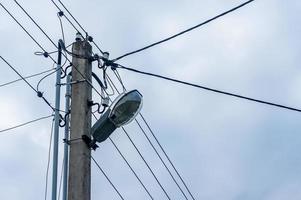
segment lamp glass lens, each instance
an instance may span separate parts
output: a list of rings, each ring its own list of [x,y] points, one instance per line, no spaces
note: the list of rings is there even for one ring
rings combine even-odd
[[[121,97],[117,98],[116,102],[114,103],[113,104],[112,112],[110,114],[110,118],[114,124],[118,127],[119,127],[131,122],[136,116],[139,112],[142,106],[142,95],[136,90],[134,90],[129,92],[122,95]]]

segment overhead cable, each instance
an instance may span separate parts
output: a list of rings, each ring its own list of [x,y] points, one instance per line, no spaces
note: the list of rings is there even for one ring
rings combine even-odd
[[[173,163],[167,154],[163,147],[154,133],[154,132],[150,126],[149,124],[141,113],[139,113],[140,116],[148,128],[152,135],[162,151],[169,162],[178,176],[188,192],[192,199],[195,200],[195,198],[190,190],[182,177]]]
[[[110,179],[98,163],[91,154],[90,156],[87,156],[91,158],[98,168],[102,173],[108,181],[110,184],[114,189],[121,199],[124,200],[123,196],[121,194],[116,187],[112,182]]]
[[[52,71],[56,69],[51,68],[53,69],[51,69],[44,71],[34,74],[27,76],[24,77],[24,79],[29,79],[30,78],[38,76]],[[3,87],[14,83],[19,81],[24,80],[21,78],[14,80],[0,85],[0,87]]]
[[[149,190],[147,189],[145,185],[139,177],[133,168],[123,154],[117,145],[113,140],[113,138],[112,140],[110,136],[109,138],[110,142],[112,143],[114,147],[125,162],[130,169],[131,171],[139,182],[148,195],[152,200],[154,199],[152,195],[151,195]],[[92,111],[92,114],[96,120],[98,120],[95,114]]]
[[[123,131],[126,135],[130,141],[131,143],[134,147],[145,164],[153,176],[160,187],[164,193],[166,197],[170,200],[171,200],[171,199],[167,192],[164,188],[163,186],[153,171],[148,163],[145,159],[144,157],[138,148],[135,144],[134,142],[128,133],[125,129],[124,127],[121,127]]]
[[[49,116],[40,117],[40,118],[29,121],[15,126],[1,130],[0,129],[0,133],[6,132],[20,127],[33,123],[35,123],[35,122],[43,120],[54,116],[52,115],[47,115]]]
[[[231,9],[216,16],[203,22],[185,30],[171,36],[167,38],[161,40],[157,42],[151,44],[139,49],[125,54],[114,59],[112,60],[115,61],[116,61],[128,56],[145,50],[152,47],[168,41],[186,33],[191,31],[217,19],[238,9],[256,0],[250,0],[237,6]]]
[[[43,95],[42,93],[38,91],[23,77],[9,62],[1,56],[0,57],[14,72],[28,85],[38,96],[38,97],[42,98],[47,105],[54,111],[56,110],[50,103]],[[59,111],[61,111],[60,109]]]
[[[14,16],[10,13],[2,3],[0,3],[0,5],[10,16],[26,33],[44,52],[48,52],[41,46],[41,44],[37,42],[37,41],[24,27]],[[53,56],[49,55],[47,56],[55,63],[56,63],[55,59],[51,57]]]
[[[159,186],[162,190],[168,199],[170,199],[170,198],[166,191],[151,168],[140,151],[137,147],[134,142],[129,135],[126,130],[122,127],[123,132],[125,132],[125,133],[137,152],[142,159],[145,164],[151,173],[152,175],[155,179]],[[112,82],[112,84],[118,93],[118,90],[117,90],[115,85],[114,84],[111,80],[112,79],[108,79]],[[113,101],[110,98],[108,99],[111,101]],[[147,189],[144,186],[143,184],[144,189]],[[143,182],[138,181],[141,183]],[[108,78],[110,77],[108,76],[107,76]],[[122,156],[123,158],[125,157],[123,156]],[[138,178],[138,176],[135,177]],[[96,118],[95,115],[94,117]],[[113,144],[115,147],[114,143]],[[125,161],[128,163],[126,160]]]
[[[197,88],[213,92],[229,96],[235,97],[241,99],[243,99],[254,102],[267,105],[285,109],[293,111],[301,112],[301,109],[296,108],[283,105],[270,102],[257,99],[250,97],[245,96],[224,91],[211,88],[195,84],[184,81],[179,80],[160,75],[142,71],[135,69],[123,66],[119,64],[118,63],[118,68],[127,70],[141,74],[142,74],[155,77],[182,84]]]
[[[58,47],[54,42],[42,28],[37,23],[29,14],[20,4],[16,2],[17,4],[22,10],[31,20],[40,30],[47,38],[57,49]],[[86,78],[83,74],[83,73],[80,72],[77,67],[73,65],[73,69],[75,69],[85,80],[95,91],[99,96],[103,98],[103,96],[96,90],[92,84],[92,82],[87,79]],[[11,15],[20,26],[24,28],[22,29],[27,32],[25,28]],[[61,54],[71,63],[72,63],[68,57],[64,54]],[[40,48],[44,51],[43,47],[40,46]],[[31,38],[35,41],[36,41],[33,37]],[[4,6],[3,7],[7,10]]]
[[[59,2],[64,8],[73,19],[85,33],[86,35],[87,37],[88,35],[88,33],[78,21],[67,8],[63,3],[61,0],[58,0]],[[92,42],[101,53],[104,54],[104,53],[100,48],[95,42],[92,38]]]
[[[135,119],[135,121],[138,126],[155,152],[158,157],[168,172],[174,182],[177,186],[178,188],[185,198],[186,199],[188,199],[185,193],[182,189],[178,182],[177,182],[175,178],[166,164],[162,158],[159,153],[150,139],[147,135],[145,131],[137,119]],[[181,176],[177,171],[170,159],[168,159],[170,163],[173,167],[179,177],[187,190],[192,198],[193,199],[195,200],[194,196],[192,194]],[[116,91],[120,94],[120,93],[115,85],[112,80],[108,77],[109,80],[113,85]],[[153,134],[162,151],[166,154],[163,148],[157,139],[154,134]],[[120,82],[121,81],[121,84],[124,89],[126,89],[125,88],[121,80],[118,79],[121,77],[116,75],[118,74],[114,74]],[[143,118],[146,125],[150,128],[145,119]],[[140,116],[144,117],[143,116],[140,112]],[[117,71],[116,69],[115,71]]]
[[[54,122],[55,120],[53,119],[51,124],[51,128],[49,142],[48,151],[47,164],[46,168],[45,183],[44,199],[45,200],[47,200],[48,186],[48,184],[49,171],[50,163],[51,151],[52,143],[52,139],[54,127]]]
[[[78,21],[67,8],[61,1],[58,2],[61,4],[71,17],[78,25],[84,32],[86,35],[87,37],[88,35],[88,33]],[[72,26],[79,34],[81,32],[76,27],[66,15],[63,15],[65,18]],[[91,36],[90,40],[103,55],[104,51],[101,50],[99,46],[95,42]],[[61,8],[57,5],[58,4],[54,2],[54,0],[51,0],[52,2],[59,11],[61,11]]]

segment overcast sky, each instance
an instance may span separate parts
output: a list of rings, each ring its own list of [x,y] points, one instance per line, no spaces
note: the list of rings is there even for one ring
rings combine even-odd
[[[250,102],[154,78],[120,70],[121,77],[127,89],[138,89],[144,96],[143,114],[151,126],[163,146],[196,198],[208,200],[301,200],[301,124],[301,113]],[[300,68],[301,36],[301,1],[265,0],[257,0],[249,5],[194,31],[158,46],[123,59],[119,63],[137,69],[155,73],[230,92],[294,107],[301,108],[301,73]],[[103,50],[108,51],[113,58],[161,39],[208,19],[243,2],[239,0],[182,0],[148,1],[130,0],[126,1],[66,0],[65,4]],[[0,133],[0,199],[21,200],[44,199],[45,179],[51,124],[51,118],[10,131]],[[34,54],[39,48],[1,8],[0,13],[0,54],[25,76],[53,68],[51,60]],[[48,106],[23,82],[18,82],[1,88],[0,109],[1,113],[0,130],[40,117],[52,114]],[[149,199],[146,193],[109,141],[105,141],[93,155],[110,177],[125,199]],[[133,123],[125,127],[153,169],[158,178],[172,199],[185,199],[182,195],[136,124]],[[111,136],[113,138],[155,199],[166,199],[162,191],[123,132],[119,129]],[[56,9],[50,1],[19,0],[20,3],[55,41],[62,38]],[[93,164],[92,173],[92,199],[119,199],[117,194],[97,168]],[[55,50],[51,44],[11,0],[0,0],[49,52]],[[40,86],[46,98],[54,104],[55,76],[50,76]],[[19,77],[1,60],[0,84],[13,80]],[[76,32],[64,18],[63,20],[66,39],[66,44],[73,43]],[[29,79],[34,86],[41,77]],[[60,140],[60,162],[62,159],[62,140]],[[66,88],[62,87],[62,101]],[[49,181],[48,193],[50,198],[51,189]],[[94,72],[101,73],[95,65]],[[98,52],[94,46],[94,52]],[[94,95],[96,102],[98,97]],[[118,82],[114,79],[120,89]]]

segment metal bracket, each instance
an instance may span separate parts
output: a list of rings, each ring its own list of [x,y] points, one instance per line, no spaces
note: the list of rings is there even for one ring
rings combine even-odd
[[[68,83],[64,83],[58,84],[62,86],[69,85],[78,84],[79,83],[86,82],[86,79],[81,79],[83,80],[72,81]]]

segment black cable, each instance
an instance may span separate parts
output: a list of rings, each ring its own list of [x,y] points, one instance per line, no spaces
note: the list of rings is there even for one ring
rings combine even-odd
[[[64,15],[64,16],[67,20],[79,34],[80,32],[76,27],[71,21],[71,19],[70,21],[68,17]],[[59,11],[61,11],[60,7],[52,0],[51,0],[52,2]]]
[[[155,147],[152,142],[147,135],[145,131],[140,124],[136,118],[135,121],[146,138],[155,152],[162,163],[166,169],[176,185],[185,198],[186,199],[188,199],[185,193],[180,186],[169,169],[164,161]],[[193,199],[195,200],[194,196],[192,194],[188,188],[186,184],[180,175],[177,171],[173,164],[171,163],[171,164],[174,168],[176,172],[179,177],[192,198]],[[109,77],[109,81],[111,81],[116,91],[120,94],[120,93],[115,85]],[[160,146],[162,151],[165,152],[162,146]],[[142,116],[142,115],[140,112],[139,114]],[[149,126],[147,123],[146,125],[149,127]],[[170,162],[171,162],[170,159],[168,158]],[[155,139],[157,140],[156,136]],[[159,141],[156,142],[159,143]],[[117,76],[116,73],[115,75]],[[163,153],[165,154],[167,153]],[[146,121],[145,122],[146,124]]]
[[[248,97],[232,93],[219,90],[203,86],[187,82],[175,79],[160,75],[147,72],[141,71],[131,68],[123,66],[118,64],[119,67],[118,68],[127,70],[138,73],[155,77],[182,84],[198,88],[209,91],[221,94],[238,98],[243,99],[254,102],[272,106],[281,108],[293,111],[301,112],[301,109],[299,109],[283,105],[265,101],[256,99],[251,97]]]
[[[190,194],[191,198],[195,200],[194,196],[192,194],[187,185],[178,171],[169,157],[161,144],[154,133],[150,126],[144,117],[140,112],[139,114],[140,116],[148,128],[152,135],[162,151],[169,162],[178,176],[188,192]]]
[[[62,4],[64,3],[59,0],[59,2],[64,8],[73,19],[84,32],[85,32],[86,36],[88,36],[88,33],[78,21],[67,8],[64,4]],[[93,41],[92,42],[101,53],[104,54],[104,53],[97,44]]]
[[[110,136],[109,139],[110,141],[118,152],[119,154],[125,162],[130,169],[131,171],[142,186],[152,200],[154,199],[146,187],[143,183],[142,181],[134,170],[125,157],[121,151],[115,143],[111,138]],[[92,113],[95,119],[98,120],[94,113]]]
[[[57,49],[58,47],[54,42],[41,27],[37,23],[29,14],[20,4],[16,2],[17,4],[22,10],[31,20],[40,30],[47,38]],[[73,65],[73,69],[75,69],[86,81],[96,92],[98,94],[103,98],[103,97],[93,86],[91,82],[92,81],[87,80],[85,76],[78,70],[76,66]],[[72,63],[69,59],[65,54],[61,54],[71,63]],[[22,27],[23,27],[19,22],[18,24]],[[33,37],[32,39],[35,41],[36,41]],[[55,2],[51,1],[55,4],[56,6]],[[11,16],[15,19],[12,15]],[[27,32],[24,28],[23,29]]]
[[[147,140],[159,158],[160,160],[163,164],[166,169],[176,185],[177,185],[178,188],[185,198],[187,200],[188,200],[188,199],[185,193],[180,186],[166,164],[165,163],[164,161],[155,147],[140,124],[136,118],[135,121],[137,123],[139,127],[142,131]],[[196,199],[194,198],[193,198],[194,200]]]
[[[169,199],[170,199],[168,195],[163,187],[156,176],[153,171],[150,167],[146,160],[144,159],[143,155],[142,155],[137,147],[129,135],[123,127],[122,128],[124,132],[125,132],[131,143],[134,147],[144,162],[148,168],[159,185],[165,194],[168,198]],[[128,165],[136,177],[139,181],[150,196],[153,200],[153,197],[151,196],[146,188],[134,171],[125,158],[114,143],[112,139],[110,137],[110,139],[113,144],[124,160]],[[109,77],[110,76],[107,76],[112,83],[112,84],[118,93],[119,93],[116,87],[112,81]],[[93,112],[94,119],[95,118],[97,119]]]
[[[126,89],[124,85],[120,75],[118,71],[119,70],[113,70],[114,73],[120,83],[122,87],[124,92],[126,91]]]
[[[27,85],[39,95],[39,91],[36,90],[22,75],[6,60],[1,56],[0,57],[14,72],[23,80],[24,80]],[[38,96],[43,99],[46,104],[54,111],[56,110],[49,102],[45,97],[41,96]],[[60,109],[59,111],[61,111]]]
[[[91,154],[89,157],[87,154],[87,157],[91,158],[98,168],[102,173],[114,189],[122,200],[124,200],[124,199],[123,197],[115,186],[110,179],[106,174],[103,169],[102,169],[98,163]]]
[[[26,33],[45,53],[46,51],[37,41],[22,25],[20,23],[6,8],[1,2],[0,5],[13,19]],[[50,56],[52,55],[48,55],[48,57],[50,57],[53,62],[56,63],[56,61]]]
[[[49,73],[40,79],[37,84],[36,89],[38,92],[39,90],[39,86],[43,80],[55,73],[59,70],[61,70],[61,67],[57,68],[53,71],[50,73]]]
[[[50,161],[51,153],[52,139],[54,127],[54,120],[55,122],[54,118],[52,121],[51,130],[49,142],[48,154],[47,165],[46,169],[45,184],[45,192],[44,199],[47,200],[48,184],[48,177],[49,173]]]
[[[62,22],[61,17],[58,13],[57,15],[60,23],[60,25],[62,36],[64,42],[65,44],[65,37],[64,30]]]
[[[134,147],[145,164],[153,176],[160,187],[168,199],[171,200],[171,199],[162,185],[147,162],[144,157],[141,153],[140,151],[135,144],[132,139],[124,128],[125,127],[121,127],[123,131],[126,135],[127,136],[131,143]]]
[[[59,20],[61,31],[62,36],[64,44],[66,44],[65,39],[65,35],[63,26],[62,22],[61,17],[59,14],[59,12],[57,15]],[[68,60],[66,59],[65,60],[65,61],[62,66],[63,68],[65,66]],[[64,55],[65,59],[67,56],[67,53],[65,52],[65,57]],[[65,47],[66,49],[67,52],[67,49],[69,45]]]
[[[1,130],[0,129],[0,133],[1,133],[15,129],[29,124],[39,121],[52,117],[54,116],[52,115],[47,115],[49,116],[40,117],[40,118],[29,121],[15,126]]]
[[[78,25],[83,31],[86,35],[87,37],[88,35],[88,33],[77,20],[66,7],[60,0],[58,0],[59,2],[64,8],[72,18]]]
[[[135,54],[142,51],[152,47],[168,41],[181,35],[191,31],[204,25],[219,18],[236,10],[254,1],[255,0],[250,0],[237,6],[231,9],[216,16],[201,23],[185,30],[178,33],[167,38],[161,40],[139,49],[125,54],[116,58],[117,59],[113,59],[113,61],[116,61],[133,54]]]
[[[27,76],[24,77],[24,79],[29,79],[30,78],[38,76],[49,72],[54,70],[56,69],[51,69],[44,71],[34,74]],[[24,80],[21,78],[14,80],[0,85],[0,87],[3,87],[14,83],[19,81]]]

